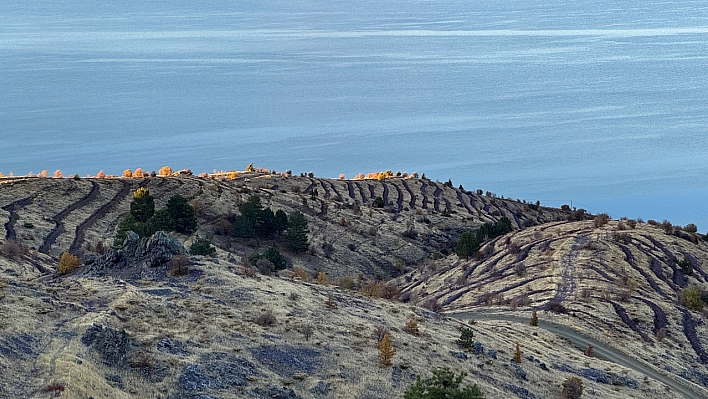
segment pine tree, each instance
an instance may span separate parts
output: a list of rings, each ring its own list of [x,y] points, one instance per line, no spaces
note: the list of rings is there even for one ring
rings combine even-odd
[[[474,336],[473,331],[469,328],[464,328],[463,326],[461,333],[460,340],[459,338],[459,343],[463,348],[468,349],[472,347],[474,343]]]
[[[288,218],[288,226],[286,234],[286,243],[289,249],[295,252],[305,252],[308,250],[309,246],[307,235],[309,232],[307,220],[302,213],[298,211],[294,211]]]
[[[404,399],[483,399],[484,397],[479,387],[475,384],[461,388],[459,388],[466,374],[462,372],[457,376],[448,368],[446,367],[432,371],[433,377],[422,380],[418,375],[416,382],[407,389],[404,394]]]
[[[133,196],[133,200],[130,205],[131,214],[136,222],[146,222],[153,216],[155,209],[154,200],[147,189],[140,187],[135,192]]]
[[[194,209],[188,202],[187,199],[179,195],[174,195],[167,201],[167,209],[175,224],[175,230],[180,233],[189,234],[197,230],[197,220]]]

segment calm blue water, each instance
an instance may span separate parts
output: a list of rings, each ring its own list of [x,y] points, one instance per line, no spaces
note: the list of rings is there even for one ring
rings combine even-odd
[[[504,195],[558,206],[565,203],[614,216],[668,219],[677,224],[696,223],[703,233],[708,225],[708,8],[704,1],[645,1],[641,2],[540,0],[508,1],[304,1],[132,1],[114,2],[49,1],[13,2],[0,0],[0,172],[17,174],[60,169],[66,174],[120,173],[125,168],[157,169],[163,165],[202,171],[242,169],[251,161],[257,166],[332,177],[389,169],[425,173],[428,177]]]

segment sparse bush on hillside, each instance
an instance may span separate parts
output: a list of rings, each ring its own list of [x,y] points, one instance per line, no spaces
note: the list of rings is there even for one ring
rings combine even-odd
[[[25,252],[24,247],[16,241],[12,240],[8,240],[3,243],[2,247],[0,247],[0,251],[3,255],[9,259],[15,260],[19,260]]]
[[[681,291],[679,298],[679,303],[689,309],[699,312],[703,310],[705,303],[702,298],[700,290],[695,286],[691,286]]]
[[[597,228],[603,227],[604,226],[609,222],[610,218],[608,214],[607,213],[603,213],[598,215],[593,219],[594,226]]]
[[[560,313],[564,314],[568,312],[567,308],[559,302],[557,301],[549,301],[546,306],[546,310],[548,310],[555,313]]]
[[[665,234],[670,235],[672,235],[674,231],[674,228],[671,222],[666,219],[664,219],[659,226],[664,230]]]
[[[69,273],[74,270],[75,270],[79,267],[81,263],[78,257],[73,255],[68,252],[65,252],[61,255],[57,269],[57,273],[61,275]]]
[[[516,342],[515,345],[515,351],[513,360],[518,364],[520,364],[521,363],[521,359],[522,353],[521,351],[519,342]]]
[[[416,317],[414,314],[412,314],[408,316],[404,329],[404,331],[412,335],[418,336],[420,333]]]
[[[479,387],[475,384],[461,388],[460,386],[467,373],[462,372],[457,376],[447,367],[432,371],[433,377],[422,380],[418,375],[416,381],[404,392],[404,399],[485,399]]]
[[[254,321],[257,324],[264,327],[269,327],[275,325],[277,322],[276,316],[274,314],[271,310],[266,310],[256,317]]]
[[[439,303],[437,299],[433,298],[429,298],[429,299],[425,301],[422,305],[422,307],[434,312],[439,313],[443,312],[443,306]]]
[[[190,248],[190,254],[195,255],[211,256],[216,253],[216,248],[211,245],[211,241],[205,238],[197,237],[195,241],[192,244]]]
[[[188,257],[184,254],[178,254],[173,256],[169,263],[168,273],[173,276],[183,276],[189,274],[189,266],[188,268],[190,262]]]
[[[389,329],[385,326],[380,324],[375,326],[374,327],[371,336],[376,342],[378,348],[378,344],[382,341],[385,336],[390,334],[390,333]]]
[[[302,268],[300,267],[294,267],[292,270],[292,275],[293,279],[300,279],[300,280],[305,282],[309,282],[311,278],[310,274]]]
[[[566,379],[563,383],[562,397],[565,399],[579,399],[583,392],[583,385],[582,380],[578,377],[573,376]]]
[[[376,208],[384,208],[385,204],[382,198],[382,197],[379,196],[375,198],[373,202],[373,206]]]
[[[685,226],[684,226],[683,230],[687,232],[688,233],[697,233],[697,227],[695,224],[691,223],[690,223]]]
[[[318,271],[316,282],[317,280],[317,284],[322,285],[328,285],[328,277],[325,272],[320,271],[319,273]]]
[[[681,270],[684,274],[688,276],[692,276],[693,274],[693,267],[692,262],[688,258],[684,256],[682,260],[678,262],[678,265]]]
[[[339,279],[338,283],[339,287],[340,287],[347,290],[355,290],[356,288],[356,284],[353,278],[352,277],[344,276]]]
[[[280,270],[284,270],[287,266],[287,259],[280,252],[276,247],[271,247],[267,249],[262,253],[254,252],[251,256],[247,257],[250,264],[256,266],[259,259],[266,259],[272,263],[276,271]]]

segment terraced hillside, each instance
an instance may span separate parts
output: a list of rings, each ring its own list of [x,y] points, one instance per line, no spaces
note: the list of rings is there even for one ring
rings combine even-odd
[[[682,298],[690,287],[704,293],[708,290],[708,242],[693,239],[689,234],[667,235],[662,227],[638,222],[633,229],[628,221],[612,221],[601,227],[595,227],[592,221],[549,223],[514,232],[491,241],[484,246],[478,259],[462,260],[452,256],[400,278],[404,293],[416,304],[435,298],[447,311],[499,310],[530,317],[532,309],[577,330],[610,342],[618,348],[658,367],[701,385],[708,386],[708,327],[705,323],[706,313],[689,309]],[[563,316],[551,316],[546,310],[554,310]]]
[[[321,270],[334,277],[360,274],[381,278],[401,274],[401,260],[404,266],[417,266],[430,257],[438,257],[453,250],[457,238],[463,231],[506,216],[517,227],[567,219],[568,212],[478,195],[425,179],[340,180],[243,173],[238,179],[210,179],[191,176],[132,179],[33,179],[0,185],[0,218],[7,220],[0,225],[0,237],[16,240],[23,245],[54,257],[67,250],[77,254],[91,251],[100,240],[107,245],[112,242],[119,221],[128,211],[133,192],[139,187],[146,187],[155,198],[157,210],[162,208],[173,194],[181,194],[199,209],[199,236],[210,238],[223,249],[239,257],[271,242],[247,242],[224,235],[224,228],[238,212],[237,206],[253,195],[258,195],[266,206],[288,212],[298,210],[307,215],[311,233],[312,249],[308,255],[292,256],[292,263],[313,272]]]

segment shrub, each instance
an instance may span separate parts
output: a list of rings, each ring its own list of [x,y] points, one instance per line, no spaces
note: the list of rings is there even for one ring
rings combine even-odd
[[[356,288],[356,284],[353,278],[345,276],[340,278],[338,284],[341,288],[349,290],[355,290]]]
[[[52,382],[42,389],[40,392],[45,393],[59,392],[63,392],[65,390],[65,386],[63,383],[59,382]]]
[[[517,342],[516,341],[515,348],[515,352],[513,360],[517,363],[521,363],[521,357],[522,353],[520,349],[520,344]]]
[[[594,352],[594,348],[593,345],[589,345],[584,353],[584,354],[589,357],[593,357],[595,356]]]
[[[692,276],[693,274],[693,269],[692,262],[686,257],[685,257],[680,261],[679,260],[678,265],[681,270],[684,274],[688,276]]]
[[[484,397],[479,387],[475,384],[461,388],[460,386],[466,374],[462,372],[457,376],[448,368],[443,368],[432,371],[434,377],[422,380],[418,375],[416,381],[404,392],[404,399],[444,399],[448,398],[461,399],[483,399]]]
[[[81,265],[79,258],[73,255],[68,252],[65,252],[61,255],[57,269],[58,274],[62,275],[70,272],[77,269]]]
[[[98,241],[96,244],[95,248],[95,252],[101,255],[105,254],[106,250],[106,247],[103,241]]]
[[[684,226],[683,230],[689,233],[697,233],[697,227],[695,224],[691,223],[690,223],[685,226]]]
[[[404,331],[412,335],[418,336],[420,333],[417,321],[415,315],[411,314],[413,315],[408,316],[405,327],[404,326]]]
[[[386,326],[382,325],[375,325],[371,335],[372,338],[376,340],[377,346],[382,341],[385,336],[390,334],[389,330]]]
[[[603,213],[598,215],[593,219],[594,226],[597,228],[604,226],[609,222],[610,218],[608,214],[607,213]]]
[[[10,259],[17,260],[21,258],[25,251],[21,244],[13,240],[7,240],[0,248],[0,252],[6,257]]]
[[[294,278],[298,278],[303,281],[308,282],[310,281],[311,276],[303,268],[299,267],[294,267],[292,270],[292,277]]]
[[[258,316],[256,317],[255,322],[257,324],[261,326],[266,327],[272,326],[276,324],[277,320],[274,314],[271,310],[268,310],[263,312]]]
[[[530,326],[538,326],[538,318],[536,310],[534,310],[533,309],[532,314],[530,321]]]
[[[443,307],[435,298],[431,298],[429,299],[423,303],[422,307],[434,312],[439,313],[443,311]]]
[[[385,334],[378,346],[379,352],[378,356],[380,365],[385,367],[386,366],[392,366],[392,359],[396,352],[396,348],[392,347],[391,339],[389,334]]]
[[[328,285],[329,281],[328,282],[328,277],[325,272],[319,271],[317,277],[317,284],[324,285]]]
[[[557,301],[550,301],[546,306],[546,310],[548,310],[555,313],[563,313],[563,314],[568,312],[567,308],[559,302]]]
[[[23,227],[30,229],[34,228],[34,227],[33,223],[29,222],[25,222],[24,224],[23,222]]]
[[[188,266],[190,262],[186,254],[177,254],[172,257],[169,264],[169,274],[176,276],[183,276],[189,274],[189,268]]]
[[[273,263],[266,259],[262,258],[256,262],[256,267],[258,270],[262,275],[271,276],[274,270],[274,266]]]
[[[385,204],[383,199],[379,196],[380,197],[376,197],[373,202],[373,206],[376,208],[384,208]]]
[[[190,254],[195,255],[205,255],[212,256],[216,251],[216,247],[212,246],[210,240],[205,238],[197,237],[195,241],[192,244],[190,248]]]
[[[583,392],[583,385],[582,380],[578,377],[573,376],[566,379],[563,383],[562,397],[566,399],[579,399]]]
[[[463,327],[461,331],[460,340],[459,338],[458,344],[463,347],[463,348],[468,349],[472,347],[474,343],[474,335],[472,329],[464,327]]]
[[[314,327],[310,324],[305,324],[300,330],[300,331],[307,342],[311,338],[314,333]]]
[[[274,267],[274,270],[284,270],[287,266],[287,259],[280,252],[276,247],[270,247],[262,253],[254,252],[248,259],[251,265],[257,265],[258,259],[266,259],[272,263]]]
[[[702,299],[700,290],[696,286],[692,286],[685,289],[681,292],[680,299],[681,304],[690,309],[699,312],[703,310],[705,303]]]

